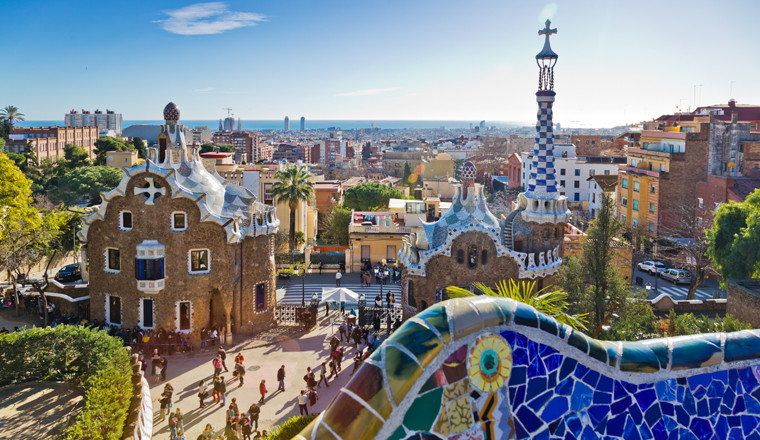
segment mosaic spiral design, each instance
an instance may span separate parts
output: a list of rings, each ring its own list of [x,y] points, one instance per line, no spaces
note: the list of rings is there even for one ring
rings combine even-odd
[[[469,377],[474,386],[480,390],[489,393],[495,391],[502,386],[507,381],[512,365],[512,353],[510,347],[502,337],[491,334],[487,334],[479,337],[470,349],[469,356]]]

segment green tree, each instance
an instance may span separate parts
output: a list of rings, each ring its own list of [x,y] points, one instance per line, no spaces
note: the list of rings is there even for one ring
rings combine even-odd
[[[214,151],[214,145],[211,143],[205,143],[201,145],[199,153],[205,153]]]
[[[0,110],[0,121],[9,123],[12,128],[15,122],[25,121],[24,114],[19,112],[18,108],[12,105],[7,105],[4,109]]]
[[[100,203],[100,192],[104,192],[112,189],[119,184],[123,175],[121,169],[102,166],[93,166],[91,167],[78,168],[68,172],[59,178],[58,183],[58,187],[51,192],[51,196],[55,199],[69,205],[80,203],[89,195],[90,206]]]
[[[91,165],[89,154],[84,148],[71,144],[66,144],[64,148],[64,156],[65,162],[59,163],[65,171],[73,170],[74,169]]]
[[[314,184],[308,180],[311,176],[308,172],[305,166],[290,165],[283,171],[278,171],[275,175],[276,182],[274,183],[272,193],[277,203],[286,203],[290,209],[289,218],[289,238],[291,251],[295,249],[296,245],[295,237],[296,227],[296,212],[300,203],[305,202],[311,202],[315,197]]]
[[[496,297],[508,298],[528,305],[543,313],[553,317],[558,321],[569,325],[576,329],[587,330],[585,325],[587,318],[586,314],[572,315],[567,312],[569,306],[567,293],[561,290],[548,291],[549,287],[538,290],[535,281],[531,282],[522,281],[519,284],[510,278],[509,283],[505,281],[497,282],[496,291],[482,283],[474,283],[475,293],[457,286],[448,286],[446,290],[450,298],[460,298],[481,295]]]
[[[138,151],[138,157],[144,159],[148,158],[147,157],[147,148],[145,143],[143,139],[139,137],[134,137],[131,142],[132,146],[133,144],[134,149]]]
[[[743,203],[737,203],[732,201],[719,207],[715,214],[712,230],[707,231],[709,243],[709,248],[708,252],[715,266],[721,274],[724,281],[733,278],[738,279],[755,278],[760,277],[760,190],[755,190],[755,192],[749,195]]]
[[[402,199],[406,198],[402,192],[389,186],[376,183],[363,183],[352,187],[345,191],[343,206],[349,210],[364,211],[371,211],[383,209],[387,209],[390,198]]]
[[[335,241],[340,245],[348,245],[349,239],[349,234],[348,230],[351,222],[351,211],[339,205],[336,205],[331,207],[326,215],[320,217],[321,229],[323,230],[322,237],[326,239]]]
[[[234,152],[234,146],[231,144],[218,144],[217,147],[218,147],[220,152],[225,152],[230,153]]]
[[[402,184],[408,186],[413,186],[412,182],[408,181],[412,173],[411,167],[409,163],[410,162],[405,162],[403,175],[402,178]]]
[[[136,151],[134,145],[115,138],[105,136],[101,136],[94,144],[96,148],[95,151],[96,158],[94,164],[97,165],[106,165],[106,156],[108,151]]]
[[[7,138],[11,131],[11,125],[9,122],[5,121],[0,121],[0,139],[5,138]]]

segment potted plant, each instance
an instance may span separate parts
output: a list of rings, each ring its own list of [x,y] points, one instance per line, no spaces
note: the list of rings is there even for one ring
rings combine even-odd
[[[278,270],[277,275],[278,273],[278,278],[284,280],[289,280],[291,276],[293,276],[295,273],[293,266],[288,266]]]

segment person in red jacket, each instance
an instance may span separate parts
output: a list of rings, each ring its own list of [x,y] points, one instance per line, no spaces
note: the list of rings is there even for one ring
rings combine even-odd
[[[261,398],[259,402],[260,404],[264,404],[265,396],[267,392],[266,386],[265,384],[265,380],[262,380],[260,384],[259,391],[260,389]]]

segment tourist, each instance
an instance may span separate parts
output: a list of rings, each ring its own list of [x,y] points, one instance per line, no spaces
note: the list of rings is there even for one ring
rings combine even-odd
[[[340,311],[341,315],[345,315],[345,309],[346,303],[343,299],[340,303]]]
[[[390,307],[391,297],[391,291],[389,290],[386,295],[386,301],[387,307]]]
[[[395,302],[396,302],[395,298],[395,294],[391,294],[390,302],[390,306],[388,306],[392,308],[395,307]]]
[[[164,389],[164,393],[167,393],[169,396],[169,407],[167,407],[167,416],[173,403],[173,392],[174,390],[171,384],[172,383],[166,383]]]
[[[235,366],[234,370],[234,375],[236,375],[239,381],[239,387],[243,387],[244,381],[245,369],[241,363],[236,363]]]
[[[168,355],[173,355],[175,347],[174,345],[175,343],[175,335],[174,331],[170,331],[167,336],[168,351]]]
[[[223,363],[221,356],[221,354],[217,354],[216,358],[212,360],[212,364],[214,368],[214,376],[212,377],[217,378],[221,373],[221,371]]]
[[[379,332],[381,325],[381,319],[379,314],[377,313],[376,312],[374,319],[374,330],[375,332]]]
[[[306,396],[304,391],[302,389],[299,396],[297,396],[298,404],[301,417],[302,416],[307,416],[309,415],[307,407],[308,401],[308,396]]]
[[[231,404],[226,412],[225,419],[226,420],[225,433],[228,439],[233,438],[233,425],[235,416],[235,412]]]
[[[207,386],[203,380],[201,380],[199,384],[199,391],[198,395],[200,403],[200,404],[199,408],[203,408],[206,406],[204,402],[204,399],[208,397],[208,393]]]
[[[313,372],[312,371],[309,375],[308,380],[308,388],[310,389],[314,389],[318,384],[315,377],[315,373]]]
[[[235,412],[235,414],[239,414],[240,413],[239,408],[236,401],[236,398],[233,397],[231,400],[231,406]]]
[[[163,392],[158,400],[160,403],[160,421],[164,421],[165,420],[166,412],[169,407],[171,401],[171,397],[168,393],[164,392]]]
[[[207,424],[204,430],[197,439],[201,440],[209,440],[213,438],[214,438],[215,432],[210,424],[207,423]]]
[[[337,349],[341,341],[337,341],[339,340],[333,336],[330,341],[330,357],[332,357],[334,353]]]
[[[207,351],[207,340],[209,336],[208,332],[205,327],[203,327],[200,333],[201,343],[200,347],[201,351]]]
[[[340,272],[336,272],[335,281],[336,279],[336,287],[340,287],[340,281],[342,277],[342,273],[339,271]]]
[[[242,364],[244,361],[244,357],[240,351],[236,356],[235,355],[234,361],[236,364],[238,363]]]
[[[219,329],[217,334],[218,338],[218,341],[220,348],[223,346],[223,342],[225,338],[226,332],[226,328],[223,326],[219,326]],[[225,359],[226,355],[222,357]],[[225,371],[227,371],[226,369],[225,367]]]
[[[370,334],[368,337],[367,345],[370,347],[373,345],[375,338],[374,334],[370,333]]]
[[[285,378],[286,376],[285,371],[285,367],[283,364],[279,370],[278,370],[277,374],[278,386],[278,390],[285,391]]]
[[[248,418],[244,415],[243,415],[240,420],[240,424],[242,429],[242,440],[250,440],[251,438],[252,431],[250,422]]]
[[[340,273],[345,273],[346,269],[345,266],[345,262],[341,261],[339,264]]]
[[[151,358],[151,367],[152,375],[157,377],[160,373],[160,369],[156,368],[160,366],[160,362],[161,358],[158,352],[158,348],[154,349],[153,354]]]
[[[342,348],[341,347],[337,355],[337,370],[339,373],[342,369],[342,366],[341,366],[344,354],[344,349]]]
[[[320,374],[320,379],[317,383],[317,387],[321,387],[321,382],[322,384],[323,380],[327,388],[329,385],[327,380],[326,373],[327,368],[325,363],[324,361],[321,365]]]
[[[267,392],[266,386],[265,384],[265,380],[262,380],[259,387],[260,395],[261,393],[261,398],[259,402],[260,404],[264,404],[265,402],[265,396]]]
[[[389,311],[386,322],[387,322],[387,330],[389,334],[391,333],[392,329],[392,318]]]
[[[344,339],[345,329],[343,325],[339,325],[339,330],[340,342],[343,342]],[[331,350],[334,352],[335,350],[336,349]]]
[[[140,369],[143,373],[144,376],[147,369],[147,363],[144,357],[144,355],[140,354],[139,357],[138,361],[139,361],[141,365]]]
[[[224,372],[228,372],[225,361],[226,359],[226,352],[223,347],[220,346],[218,350],[218,354],[220,355],[222,363],[222,367],[224,368]]]
[[[329,364],[330,370],[330,376],[332,379],[332,377],[337,375],[336,365],[337,361],[337,356],[332,359],[331,360]]]
[[[374,302],[374,306],[378,308],[382,307],[382,299],[380,294],[377,294],[375,299]]]
[[[174,416],[177,420],[176,424],[177,428],[177,437],[181,439],[184,434],[184,430],[183,415],[181,412],[180,408],[177,408],[174,414]]]
[[[209,334],[209,338],[213,346],[214,343],[215,345],[216,338],[217,340],[218,334],[216,328],[212,327],[210,332]]]
[[[220,407],[224,407],[226,404],[226,394],[227,390],[226,383],[224,376],[219,376],[219,392],[221,396],[221,402]]]
[[[170,414],[168,423],[170,431],[170,440],[176,440],[178,439],[177,432],[178,419],[177,418],[174,414]]]
[[[255,430],[258,430],[258,422],[260,413],[260,409],[258,405],[254,402],[249,409],[248,413],[250,417],[250,420],[251,424],[255,424]]]
[[[317,413],[315,409],[316,404],[318,400],[318,396],[317,392],[313,389],[312,388],[308,394],[309,402],[312,413],[312,415],[316,415]]]
[[[324,263],[320,261],[317,266],[318,271],[319,269],[319,274],[322,275],[323,264]]]
[[[354,367],[351,376],[353,376],[359,368],[361,364],[362,360],[362,357],[361,352],[357,352],[353,360],[354,360]]]
[[[307,371],[305,375],[303,377],[304,382],[307,387],[309,386],[309,377],[311,373],[311,367],[307,367]]]
[[[160,362],[161,372],[161,381],[165,381],[166,379],[166,372],[168,365],[168,360],[166,357],[162,357]]]

